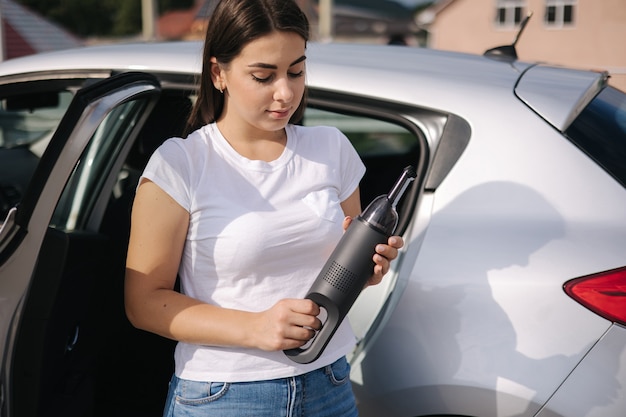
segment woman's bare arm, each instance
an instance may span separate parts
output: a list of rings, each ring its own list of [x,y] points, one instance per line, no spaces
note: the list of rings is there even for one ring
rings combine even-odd
[[[309,300],[282,300],[268,310],[258,313],[226,309],[198,301],[175,291],[174,287],[189,224],[189,213],[153,182],[144,180],[138,189],[133,207],[130,238],[126,269],[125,292],[125,305],[128,318],[134,326],[172,339],[189,343],[207,345],[252,347],[267,350],[283,350],[301,346],[313,336],[313,329],[319,329],[321,324],[315,316],[320,313],[318,307]]]

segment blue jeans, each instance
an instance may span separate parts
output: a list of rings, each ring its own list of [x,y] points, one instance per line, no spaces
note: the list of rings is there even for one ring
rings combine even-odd
[[[354,417],[358,415],[349,377],[350,367],[346,359],[342,358],[333,364],[300,376],[271,380],[239,383],[205,382],[189,381],[173,376],[170,385],[164,413],[164,417],[198,417],[202,416],[239,417],[247,416],[254,417]]]

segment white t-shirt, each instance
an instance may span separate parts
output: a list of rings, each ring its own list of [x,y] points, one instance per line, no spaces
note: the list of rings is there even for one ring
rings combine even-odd
[[[182,292],[192,297],[221,307],[249,311],[264,311],[283,298],[303,298],[342,235],[343,212],[339,204],[355,191],[365,171],[365,167],[349,141],[339,130],[331,127],[317,127],[287,126],[287,144],[281,156],[270,162],[247,159],[236,152],[223,137],[214,123],[193,132],[187,139],[171,138],[154,152],[142,175],[154,182],[190,213],[190,222],[179,272]],[[348,321],[344,320],[320,358],[311,364],[297,364],[286,357],[282,351],[268,352],[255,349],[206,346],[178,343],[175,355],[175,373],[180,378],[200,381],[239,382],[273,379],[298,375],[330,364],[350,351],[356,342]]]

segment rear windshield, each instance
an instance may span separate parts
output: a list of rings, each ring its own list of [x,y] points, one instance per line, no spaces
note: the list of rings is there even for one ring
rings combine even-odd
[[[611,87],[606,87],[598,95],[586,108],[565,132],[568,137],[619,182],[622,186],[626,187],[626,93]]]

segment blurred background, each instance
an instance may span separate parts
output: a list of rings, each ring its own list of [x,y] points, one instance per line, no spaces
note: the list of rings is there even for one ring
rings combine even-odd
[[[538,61],[578,68],[608,71],[611,75],[610,83],[626,92],[626,49],[622,43],[626,36],[626,0],[296,0],[311,22],[313,40],[321,42],[348,42],[390,44],[481,54],[493,47],[515,43],[519,60]],[[146,41],[170,41],[202,38],[217,0],[0,0],[0,50],[0,59],[7,59],[29,54],[99,43]],[[522,22],[531,15],[525,27]]]

